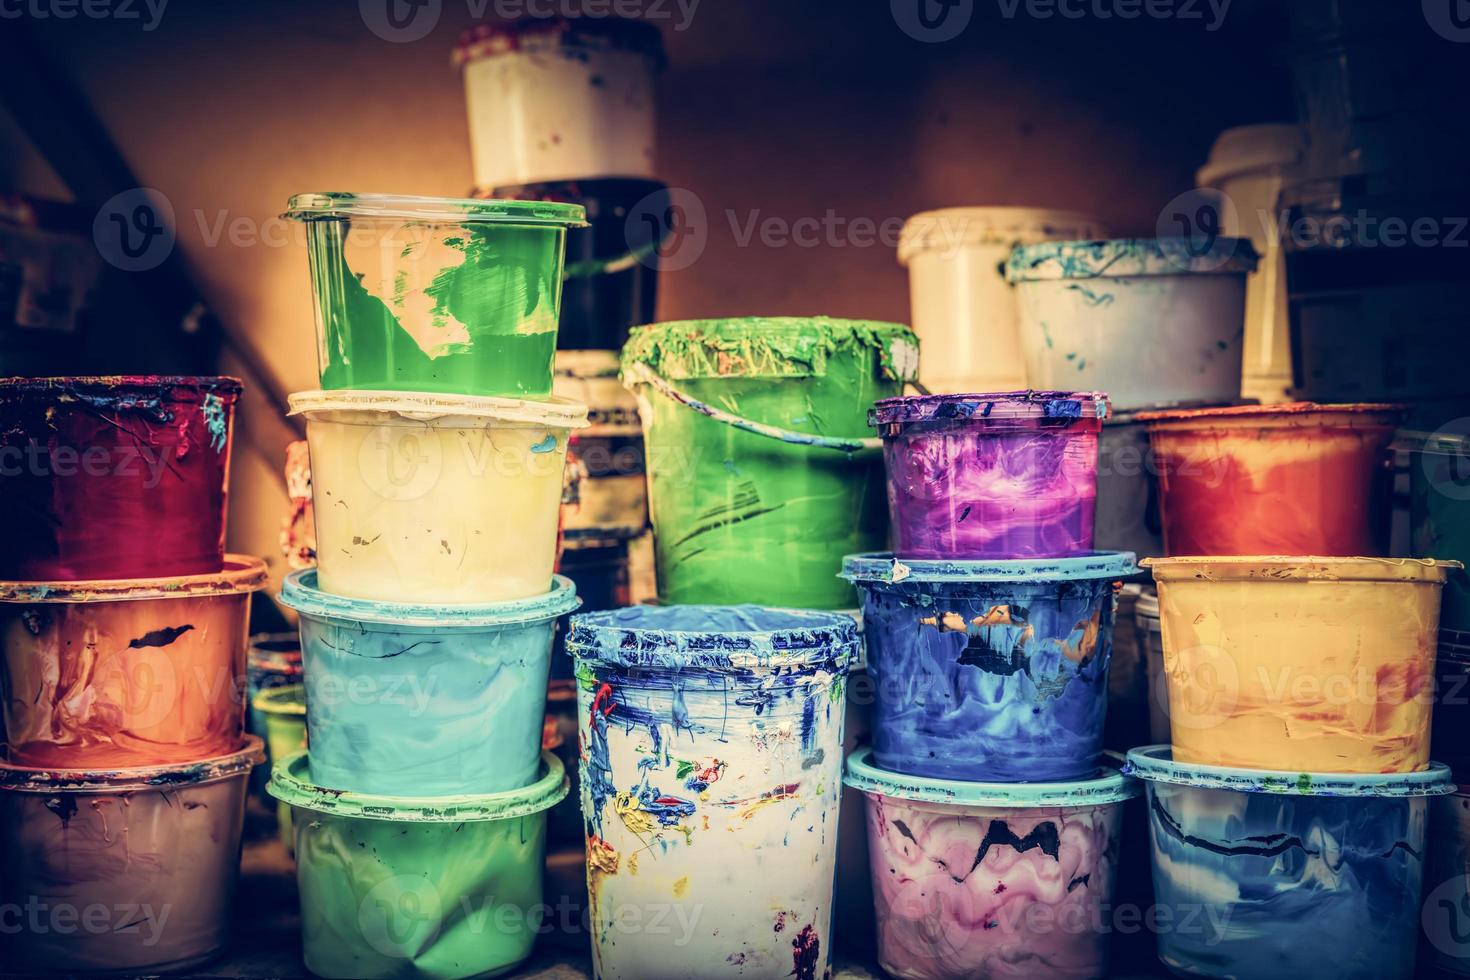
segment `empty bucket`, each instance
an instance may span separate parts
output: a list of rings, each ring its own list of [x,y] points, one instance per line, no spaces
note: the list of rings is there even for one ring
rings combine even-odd
[[[183,764],[236,752],[244,729],[245,654],[250,596],[268,583],[263,560],[232,554],[214,574],[161,578],[74,582],[0,582],[0,688],[11,763],[26,766],[106,769]]]
[[[1088,777],[1098,767],[1107,699],[1116,591],[1120,579],[1137,572],[1131,553],[1111,553],[1064,559],[978,562],[912,561],[876,553],[846,557],[842,575],[860,588],[868,671],[874,683],[874,761],[885,770],[930,778],[990,782],[1073,780]]]
[[[562,764],[547,752],[531,785],[506,792],[439,797],[431,799],[347,793],[318,786],[306,752],[277,761],[269,789],[293,811],[305,965],[314,975],[335,980],[410,978],[441,980],[493,976],[508,971],[529,957],[546,910],[541,900],[546,812],[568,793]]]
[[[9,512],[0,527],[0,579],[43,581],[146,578],[214,573],[223,564],[226,502],[234,406],[243,386],[237,379],[225,377],[122,376],[0,379],[0,483]]]
[[[858,646],[857,626],[847,615],[751,607],[637,607],[575,616],[567,647],[578,663],[582,808],[587,830],[587,876],[595,968],[604,980],[704,977],[823,977],[829,970],[846,673]],[[646,928],[655,914],[672,924],[667,930]]]
[[[868,417],[883,439],[893,545],[899,557],[921,559],[1053,558],[1089,554],[1093,547],[1099,433],[1108,411],[1107,396],[1097,393],[1023,391],[992,394],[910,396],[878,401]]]
[[[318,360],[321,388],[435,392],[461,395],[545,398],[551,395],[553,358],[556,347],[566,229],[584,224],[584,208],[568,204],[312,192],[291,197],[285,217],[305,222],[316,317]]]
[[[757,602],[800,608],[852,608],[851,589],[836,578],[843,554],[884,547],[887,529],[879,440],[870,437],[865,414],[876,399],[898,395],[917,370],[917,343],[911,331],[902,325],[815,317],[686,321],[636,328],[621,356],[625,381],[638,396],[649,456],[649,490],[660,598],[668,604]]]
[[[297,393],[290,398],[291,413],[305,415],[311,459],[318,566],[322,589],[341,596],[397,602],[482,603],[531,597],[547,591],[554,563],[566,452],[570,431],[586,426],[586,407],[559,400],[544,402],[409,393],[344,391]]]
[[[1137,783],[1108,768],[1077,781],[1000,784],[931,779],[899,775],[873,765],[871,747],[849,756],[845,782],[864,793],[877,924],[879,964],[888,975],[916,980],[961,980],[965,978],[1104,977],[1107,969],[1124,802],[1140,793]]]
[[[576,608],[577,600],[571,581],[557,575],[551,591],[529,599],[479,605],[429,605],[348,599],[319,589],[315,570],[302,570],[286,578],[280,600],[300,614],[313,782],[329,790],[423,797],[499,792],[521,788],[534,781],[540,751],[553,628],[556,618]]]
[[[1410,452],[1409,470],[1411,541],[1413,553],[1470,563],[1470,436],[1442,429],[1437,433],[1401,432],[1397,446]],[[1470,579],[1463,571],[1450,575],[1445,588],[1441,625],[1447,629],[1470,631]]]
[[[1417,559],[1253,557],[1147,559],[1157,583],[1173,751],[1180,763],[1344,773],[1386,773],[1422,770],[1427,765],[1440,594],[1447,572],[1459,563]]]
[[[1127,771],[1147,782],[1155,896],[1161,911],[1168,910],[1171,929],[1157,931],[1160,960],[1173,972],[1189,976],[1272,978],[1330,977],[1357,980],[1413,977],[1430,797],[1453,792],[1454,784],[1443,764],[1413,774],[1357,775],[1220,768],[1172,761],[1167,745],[1131,750]]]
[[[1016,287],[1021,342],[1029,385],[1035,388],[1106,391],[1119,410],[1186,401],[1228,402],[1240,396],[1246,275],[1256,266],[1256,255],[1247,239],[1219,238],[1203,251],[1191,240],[1165,238],[1040,243],[1018,247],[1007,262],[1007,277]]]

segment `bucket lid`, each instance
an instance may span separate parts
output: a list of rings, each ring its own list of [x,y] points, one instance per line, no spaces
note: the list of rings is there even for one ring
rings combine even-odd
[[[283,218],[304,221],[374,218],[408,221],[464,223],[494,223],[572,227],[586,227],[584,206],[564,203],[486,199],[448,198],[379,194],[357,194],[345,192],[315,192],[292,195]]]
[[[875,428],[890,424],[956,419],[1106,419],[1111,406],[1106,394],[1098,392],[1027,391],[999,393],[914,395],[879,399],[869,413],[869,425]]]
[[[255,592],[269,584],[264,560],[251,556],[232,554],[226,556],[221,570],[215,573],[156,578],[62,581],[0,581],[0,603],[69,603],[146,600],[223,595]]]
[[[741,377],[790,378],[825,376],[829,358],[843,350],[866,349],[876,352],[881,376],[906,383],[917,378],[919,340],[908,326],[894,323],[813,316],[809,317],[744,317],[666,322],[633,328],[621,354],[624,370],[633,362],[641,363],[668,380]]]
[[[1246,274],[1256,269],[1258,257],[1248,238],[1218,237],[1202,254],[1188,238],[1092,240],[1088,241],[1048,242],[1019,247],[1010,254],[1006,266],[1007,280],[1013,283],[1037,281],[1202,274]]]
[[[259,692],[252,698],[252,707],[266,714],[304,717],[306,713],[306,685],[297,683],[273,687]]]
[[[1139,412],[1134,419],[1161,428],[1163,423],[1177,423],[1181,428],[1198,421],[1248,419],[1262,423],[1288,425],[1320,421],[1318,417],[1332,415],[1361,417],[1362,424],[1395,426],[1402,420],[1407,410],[1405,405],[1385,403],[1345,403],[1339,404],[1304,402],[1252,404],[1189,408],[1176,408]]]
[[[847,757],[844,783],[863,792],[893,798],[932,803],[1003,808],[1093,806],[1124,801],[1141,794],[1141,786],[1114,767],[1103,766],[1094,777],[1072,781],[1008,783],[976,782],[920,777],[882,769],[872,762],[873,747],[865,745]]]
[[[1429,432],[1417,430],[1400,430],[1395,438],[1394,448],[1399,450],[1449,456],[1470,456],[1470,435],[1441,429],[1435,432]]]
[[[860,640],[856,622],[845,613],[754,606],[679,605],[675,606],[634,606],[573,616],[565,648],[576,659],[625,667],[724,670],[806,667],[845,670],[858,653]]]
[[[1214,187],[1232,178],[1259,172],[1290,167],[1302,161],[1306,147],[1306,136],[1303,127],[1296,123],[1267,123],[1228,128],[1219,134],[1210,149],[1208,161],[1197,171],[1196,182],[1199,187]]]
[[[0,760],[0,789],[20,792],[102,794],[133,791],[174,790],[215,782],[249,773],[252,768],[264,760],[263,742],[258,736],[246,735],[241,742],[241,748],[235,752],[197,762],[121,769],[64,769],[21,766]]]
[[[278,601],[305,616],[363,624],[382,624],[398,630],[468,630],[547,621],[573,611],[581,604],[572,580],[560,575],[553,575],[551,591],[528,598],[481,604],[447,604],[403,603],[351,598],[322,591],[317,586],[317,569],[308,567],[285,577]]]
[[[535,782],[525,788],[488,794],[468,794],[438,797],[400,797],[351,792],[319,787],[311,781],[308,750],[302,750],[275,762],[267,789],[274,798],[292,806],[343,817],[422,823],[448,823],[505,820],[536,814],[548,809],[566,797],[570,788],[563,765],[551,752],[542,751],[540,773]]]
[[[1135,575],[1140,571],[1133,552],[1098,551],[1088,555],[1068,558],[1003,560],[922,560],[900,559],[891,552],[874,552],[844,556],[840,577],[855,583],[897,584],[904,582],[1049,582],[1075,580],[1113,579]]]
[[[1081,212],[1041,208],[1013,207],[952,207],[921,212],[910,217],[902,227],[897,248],[898,261],[905,266],[918,251],[951,250],[969,246],[988,244],[1010,246],[1053,240],[1077,240],[1101,238],[1107,233],[1101,221]]]
[[[234,400],[243,391],[243,382],[236,377],[222,376],[117,375],[111,376],[14,377],[0,378],[0,403],[40,396],[62,402],[68,401],[91,402],[97,399],[106,399],[108,403],[128,407],[128,397],[162,399],[172,389],[203,391],[225,400]]]
[[[455,419],[473,420],[478,424],[489,421],[514,425],[541,426],[574,429],[587,428],[587,406],[564,398],[535,401],[489,396],[452,395],[418,392],[351,390],[317,391],[292,393],[288,399],[289,415],[305,415],[310,419],[315,413],[365,412],[396,416],[415,422]]]
[[[1393,798],[1436,796],[1454,793],[1455,785],[1449,767],[1433,761],[1426,770],[1407,773],[1361,774],[1319,773],[1249,769],[1174,762],[1170,745],[1162,744],[1129,750],[1124,772],[1145,780],[1199,788],[1282,795]]]
[[[529,17],[481,23],[461,34],[452,54],[452,64],[457,67],[476,59],[528,49],[539,50],[549,47],[567,46],[585,50],[619,50],[648,55],[662,68],[665,62],[661,31],[654,25],[641,19],[615,16]]]
[[[1460,562],[1448,560],[1364,557],[1285,556],[1180,556],[1144,558],[1139,564],[1150,570],[1158,581],[1185,580],[1228,581],[1250,580],[1264,582],[1301,581],[1354,581],[1444,583],[1450,570],[1464,568]]]

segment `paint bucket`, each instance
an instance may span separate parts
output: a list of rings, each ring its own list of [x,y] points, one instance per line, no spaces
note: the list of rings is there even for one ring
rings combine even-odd
[[[546,752],[530,785],[511,791],[425,799],[340,792],[319,786],[305,752],[277,762],[270,787],[273,795],[293,808],[305,967],[323,978],[421,978],[435,980],[496,976],[528,958],[543,917],[542,882],[546,811],[567,794],[563,765]]]
[[[10,513],[0,525],[0,579],[42,581],[146,578],[214,573],[223,563],[226,502],[234,406],[243,386],[237,379],[225,377],[120,376],[85,378],[0,378],[0,485]]]
[[[534,183],[494,188],[490,197],[572,203],[584,206],[589,227],[568,231],[558,346],[563,351],[604,350],[618,351],[626,341],[631,327],[651,322],[655,316],[659,259],[654,250],[662,244],[663,222],[675,201],[667,185],[653,179],[612,178]]]
[[[872,748],[861,749],[847,760],[846,784],[864,792],[877,923],[879,964],[888,975],[916,980],[960,980],[964,978],[1107,977],[1113,900],[1124,801],[1140,794],[1139,786],[1113,769],[1098,770],[1077,781],[995,784],[900,776],[873,764]]]
[[[845,681],[859,641],[854,621],[844,614],[748,607],[634,607],[574,617],[568,648],[578,663],[582,805],[587,828],[588,882],[595,968],[603,980],[757,976],[823,977],[829,971]],[[633,920],[647,925],[652,915],[666,916],[671,928],[659,931],[627,926]]]
[[[1193,401],[1229,402],[1240,396],[1246,275],[1256,267],[1256,255],[1247,239],[1218,238],[1203,252],[1190,240],[1165,238],[1044,243],[1016,248],[1007,263],[1007,277],[1016,287],[1021,343],[1030,386],[1053,389],[1089,389],[1107,392],[1118,410],[1130,410],[1152,405]]]
[[[563,204],[312,192],[292,197],[284,217],[305,222],[315,307],[321,388],[435,392],[446,394],[546,399],[551,393],[566,231],[584,224],[581,206]]]
[[[1298,768],[1317,772],[1386,773],[1422,770],[1429,761],[1429,733],[1441,586],[1454,562],[1405,559],[1246,556],[1146,559],[1157,583],[1173,750],[1181,763],[1267,769]]]
[[[1190,976],[1273,978],[1330,977],[1354,980],[1413,977],[1429,798],[1454,791],[1448,768],[1437,763],[1422,773],[1382,775],[1338,774],[1222,768],[1171,761],[1168,745],[1131,750],[1126,771],[1147,782],[1155,897],[1161,915],[1167,909],[1172,928],[1156,930],[1160,960],[1173,972]]]
[[[1421,923],[1424,940],[1423,951],[1430,966],[1453,974],[1470,975],[1470,932],[1466,918],[1470,911],[1470,786],[1460,785],[1453,795],[1440,797],[1431,801],[1428,847],[1425,864],[1425,893]]]
[[[568,433],[585,425],[585,407],[558,399],[547,402],[440,396],[412,392],[300,392],[289,397],[291,414],[305,414],[311,458],[319,572],[323,590],[342,596],[400,602],[483,603],[534,596],[546,592],[554,563]]]
[[[413,604],[350,599],[319,589],[316,570],[303,570],[286,577],[279,601],[300,613],[313,778],[321,787],[352,792],[427,797],[499,792],[524,787],[534,780],[540,750],[552,636],[556,618],[577,608],[573,583],[557,575],[550,591],[527,599],[476,605]]]
[[[1470,563],[1470,436],[1442,430],[1436,433],[1406,432],[1399,434],[1398,447],[1409,451],[1410,532],[1412,553]],[[1460,572],[1451,575],[1445,587],[1441,623],[1445,629],[1470,630],[1470,576]]]
[[[265,765],[257,768],[266,770],[269,782],[269,770],[274,760],[282,759],[306,749],[307,734],[306,723],[306,692],[303,684],[272,688],[257,695],[251,701],[253,712],[258,713],[264,721],[263,736],[265,743]],[[289,850],[294,847],[289,809],[284,803],[276,802],[279,837]]]
[[[1164,541],[1169,555],[1384,555],[1388,545],[1391,480],[1389,446],[1403,413],[1401,406],[1291,404],[1267,406],[1240,406],[1141,413],[1137,418],[1147,423],[1157,468]]]
[[[228,754],[199,761],[147,768],[89,770],[26,768],[12,761],[0,762],[0,838],[6,845],[5,873],[0,876],[0,908],[11,910],[0,944],[7,970],[67,973],[148,973],[185,971],[206,961],[226,945],[233,920],[232,909],[239,864],[248,772],[261,758],[261,740],[249,736]]]
[[[866,413],[875,400],[898,395],[917,370],[917,341],[907,326],[811,316],[807,318],[745,318],[667,323],[635,329],[621,356],[625,381],[637,394],[649,455],[649,492],[660,597],[667,604],[759,602],[801,608],[843,609],[855,605],[850,587],[835,578],[844,554],[886,546],[883,478],[878,438],[867,438]]]
[[[1164,555],[1162,531],[1158,508],[1157,469],[1150,445],[1146,424],[1138,420],[1136,413],[1125,413],[1105,418],[1099,438],[1094,543],[1098,549],[1132,551],[1141,558]]]
[[[1119,580],[1138,571],[1130,553],[1103,553],[1067,559],[978,562],[896,560],[890,553],[847,556],[841,575],[860,586],[868,671],[875,684],[874,729],[875,764],[885,769],[914,776],[982,782],[1059,781],[1085,778],[1096,769],[1101,751],[1113,635],[1115,591]]]
[[[1470,729],[1470,631],[1440,630],[1436,661],[1436,687],[1435,708],[1432,720],[1432,756],[1450,765],[1457,773],[1470,772],[1470,747],[1465,738],[1465,732]]]
[[[299,632],[293,631],[280,633],[263,633],[252,635],[248,642],[246,672],[246,730],[263,738],[267,736],[266,717],[255,705],[255,698],[263,692],[284,686],[298,686],[301,682],[301,657]],[[250,774],[251,791],[266,799],[265,788],[269,778],[269,754],[267,748],[267,765],[258,767]]]
[[[99,769],[181,764],[228,754],[238,747],[244,724],[245,653],[250,595],[268,584],[264,561],[232,554],[214,574],[165,578],[79,582],[0,582],[0,687],[11,762],[17,765]]]
[[[939,393],[1021,390],[1029,387],[1018,336],[1016,299],[1004,273],[1006,259],[1014,247],[1046,241],[1096,239],[1107,234],[1098,219],[1077,212],[1037,208],[987,207],[957,207],[923,212],[905,221],[898,243],[898,262],[908,268],[913,326],[922,343],[920,377],[928,391]]]
[[[904,559],[997,559],[1069,557],[1092,552],[1099,434],[1109,410],[1106,394],[1028,391],[994,394],[910,396],[880,400],[869,413],[869,422],[883,437],[888,499],[894,549]]]
[[[571,435],[568,465],[581,467],[577,505],[563,510],[563,530],[593,529],[622,538],[637,537],[648,525],[643,431],[639,422],[637,401],[618,379],[618,355],[614,350],[559,351],[556,358],[557,372],[554,390],[558,398],[588,406],[588,427]]]
[[[589,538],[583,539],[573,536],[561,556],[557,571],[571,580],[581,601],[580,612],[589,613],[624,607],[632,604],[630,588],[630,559],[628,543],[623,540]],[[565,640],[570,630],[569,619],[559,620],[552,656],[551,677],[555,680],[570,680],[573,676],[573,665],[565,650]]]
[[[463,67],[475,186],[481,188],[580,178],[609,177],[653,178],[655,137],[653,79],[664,63],[661,33],[655,26],[633,18],[590,17],[531,17],[479,25],[461,35],[452,60]]]
[[[1140,594],[1133,607],[1136,641],[1140,654],[1144,660],[1148,694],[1148,720],[1149,744],[1169,742],[1170,730],[1167,673],[1164,666],[1164,652],[1158,595],[1153,588],[1146,588]]]

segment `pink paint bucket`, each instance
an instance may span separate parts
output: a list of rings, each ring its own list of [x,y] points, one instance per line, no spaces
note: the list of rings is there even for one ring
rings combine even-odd
[[[0,841],[5,841],[5,859],[0,881],[0,961],[6,969],[68,973],[180,971],[207,961],[227,943],[238,867],[249,769],[263,758],[260,739],[248,736],[237,751],[201,762],[146,768],[95,771],[38,769],[0,761]]]

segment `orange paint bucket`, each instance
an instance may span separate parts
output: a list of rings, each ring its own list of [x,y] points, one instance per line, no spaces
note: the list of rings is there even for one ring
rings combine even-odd
[[[1290,403],[1141,413],[1136,418],[1148,424],[1153,453],[1157,461],[1165,552],[1171,556],[1275,555],[1383,556],[1387,551],[1390,491],[1389,444],[1405,412],[1396,405]]]
[[[69,582],[0,582],[0,694],[12,765],[95,769],[167,765],[226,755],[237,750],[243,733],[245,656],[250,594],[267,585],[265,562],[253,557],[228,555],[219,573],[166,578]]]

